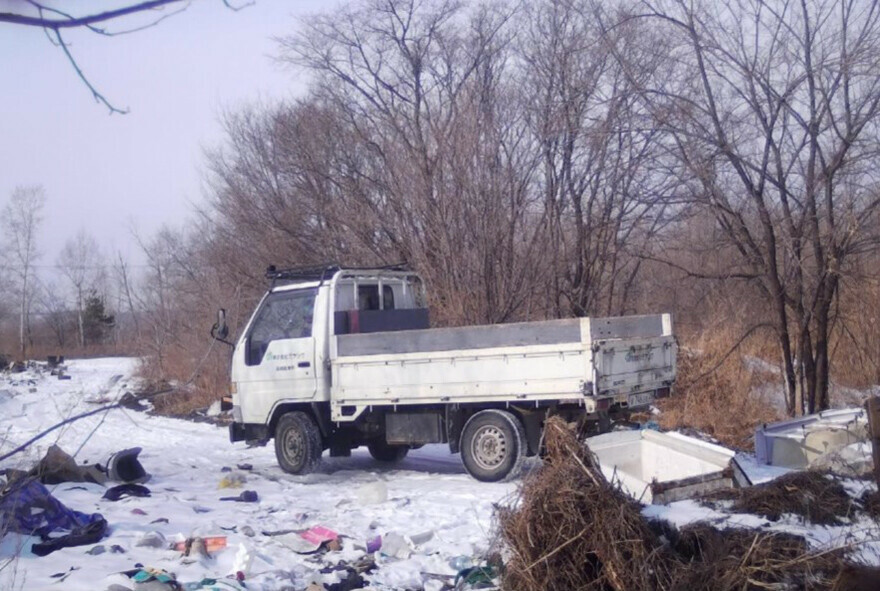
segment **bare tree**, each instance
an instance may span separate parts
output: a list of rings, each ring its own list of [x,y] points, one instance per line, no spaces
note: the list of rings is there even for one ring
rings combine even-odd
[[[117,261],[113,268],[113,272],[117,286],[117,310],[127,309],[129,315],[134,326],[134,339],[140,338],[140,324],[133,294],[132,280],[129,265],[120,252],[117,255]],[[121,326],[122,322],[118,322],[117,327]]]
[[[22,186],[15,189],[0,218],[0,223],[6,235],[5,249],[9,255],[19,297],[19,339],[21,356],[25,358],[30,332],[30,308],[35,286],[34,266],[40,255],[37,246],[37,236],[42,217],[42,212],[46,199],[44,189],[40,186]]]
[[[6,24],[38,28],[43,30],[50,42],[60,48],[78,76],[92,94],[95,101],[107,107],[110,113],[126,114],[127,110],[117,108],[104,97],[88,79],[70,50],[70,45],[64,36],[64,32],[73,29],[84,29],[96,34],[109,37],[137,32],[157,25],[166,19],[182,12],[190,5],[189,0],[145,0],[137,2],[128,2],[106,10],[84,12],[75,14],[68,8],[62,9],[59,3],[34,0],[21,0],[3,5],[17,6],[18,10],[0,12],[0,24]],[[146,15],[149,20],[116,30],[108,29],[107,25],[138,15]],[[253,1],[235,5],[229,0],[221,0],[225,7],[236,11],[253,3]],[[175,8],[167,13],[163,11],[167,7]]]
[[[542,163],[541,186],[552,248],[553,272],[548,284],[556,315],[619,314],[626,312],[641,262],[640,254],[646,251],[663,219],[664,202],[656,197],[668,191],[669,177],[658,172],[656,160],[663,148],[659,131],[651,125],[648,111],[641,105],[635,85],[660,62],[656,54],[639,52],[635,38],[651,38],[653,33],[640,23],[629,23],[614,27],[612,33],[603,31],[592,0],[548,0],[528,5],[524,13],[520,50],[524,61],[524,91],[529,98],[529,113]],[[626,59],[627,69],[614,57],[613,47]]]
[[[695,277],[738,278],[754,285],[771,305],[767,316],[775,331],[783,363],[788,407],[793,414],[828,408],[830,334],[834,323],[834,306],[848,260],[878,245],[878,124],[880,120],[880,5],[877,1],[817,0],[728,0],[722,3],[664,0],[640,2],[637,17],[652,19],[669,41],[669,62],[640,88],[658,123],[672,137],[679,174],[687,189],[676,196],[687,215],[709,211],[723,240],[713,247],[735,254],[735,264],[723,269],[687,269]]]
[[[80,347],[84,347],[86,343],[83,318],[85,298],[88,293],[96,288],[103,275],[103,258],[97,243],[92,235],[81,229],[74,238],[67,241],[58,257],[57,266],[60,271],[69,281],[73,290],[77,320],[78,339]]]
[[[67,346],[68,332],[75,327],[75,316],[67,306],[65,300],[57,296],[59,291],[54,284],[46,284],[39,295],[38,301],[42,314],[43,324],[48,327],[54,338],[55,345],[62,348]]]
[[[391,247],[386,250],[417,267],[433,286],[436,307],[448,322],[504,321],[514,318],[526,304],[541,257],[535,202],[529,188],[536,161],[528,151],[523,117],[515,106],[518,97],[507,71],[510,60],[513,11],[480,5],[469,11],[461,3],[446,1],[370,0],[305,20],[299,33],[280,39],[284,61],[310,69],[316,76],[315,98],[328,106],[351,138],[348,196],[356,196],[357,209],[369,211],[375,234]]]

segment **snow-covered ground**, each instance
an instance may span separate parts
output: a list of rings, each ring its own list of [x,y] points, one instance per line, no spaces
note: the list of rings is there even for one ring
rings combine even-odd
[[[224,577],[234,569],[237,555],[246,553],[252,557],[246,580],[248,589],[304,589],[311,581],[334,583],[339,575],[319,571],[343,560],[353,562],[366,554],[366,541],[378,535],[399,534],[419,540],[408,559],[376,554],[378,568],[366,576],[377,589],[420,589],[432,575],[455,575],[449,561],[459,556],[477,556],[490,546],[493,505],[514,493],[517,484],[484,484],[471,479],[445,446],[426,446],[393,467],[380,466],[363,450],[356,450],[350,458],[327,458],[317,473],[300,477],[284,474],[276,464],[271,446],[251,449],[229,443],[225,428],[116,409],[66,425],[0,466],[31,468],[54,442],[81,462],[104,463],[113,452],[135,446],[144,448],[139,459],[152,478],[146,485],[153,493],[147,498],[126,498],[113,502],[101,498],[105,488],[96,484],[65,483],[48,487],[55,497],[72,509],[87,513],[100,512],[110,525],[109,535],[99,543],[107,551],[89,555],[94,545],[66,548],[40,558],[29,551],[33,538],[7,534],[0,544],[0,589],[105,590],[111,583],[127,583],[127,578],[114,574],[140,564],[173,572],[181,582]],[[61,420],[98,407],[88,400],[116,399],[131,387],[136,360],[114,358],[68,362],[69,381],[32,370],[0,377],[0,455]],[[176,551],[136,545],[145,534],[156,531],[170,541],[195,536],[227,535],[228,547],[210,557],[191,562]],[[342,535],[342,550],[307,556],[290,550],[290,536],[263,535],[282,530],[300,530],[320,524]],[[220,497],[237,495],[244,489],[258,492],[259,503],[220,502]],[[239,489],[219,488],[222,478],[245,479]],[[252,470],[238,470],[244,464],[252,464]],[[59,585],[58,573],[69,573]],[[110,551],[117,544],[124,553]]]

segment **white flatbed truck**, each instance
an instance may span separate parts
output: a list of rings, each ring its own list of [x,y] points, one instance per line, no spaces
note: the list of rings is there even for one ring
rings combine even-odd
[[[313,470],[326,449],[333,456],[349,455],[352,449],[366,444],[375,460],[390,462],[402,459],[408,450],[430,443],[448,443],[451,453],[460,452],[467,472],[480,481],[496,481],[515,477],[524,457],[538,454],[543,421],[552,414],[606,429],[612,420],[635,409],[646,409],[656,398],[668,395],[675,377],[676,349],[670,314],[608,318],[580,318],[457,328],[429,328],[422,280],[414,273],[396,268],[362,269],[332,268],[276,270],[271,266],[266,274],[273,282],[234,345],[231,371],[232,409],[231,440],[265,445],[272,438],[280,468],[297,475]],[[223,340],[228,332],[223,311],[211,333]]]

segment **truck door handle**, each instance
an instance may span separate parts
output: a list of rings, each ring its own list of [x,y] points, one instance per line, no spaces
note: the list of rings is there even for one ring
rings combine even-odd
[[[300,362],[296,365],[300,368],[306,368],[311,367],[311,363],[307,361],[303,362]]]

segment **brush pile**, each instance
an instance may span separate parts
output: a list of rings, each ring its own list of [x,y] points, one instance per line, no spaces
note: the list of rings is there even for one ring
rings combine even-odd
[[[563,420],[552,417],[545,426],[546,455],[543,466],[525,478],[517,504],[498,511],[503,556],[507,559],[502,588],[511,591],[578,590],[623,591],[783,589],[831,589],[844,565],[842,551],[811,552],[802,538],[793,535],[749,530],[717,530],[706,524],[697,524],[678,531],[664,523],[652,522],[642,516],[640,506],[603,476],[597,460]]]
[[[824,525],[841,525],[843,519],[850,518],[854,512],[861,509],[839,481],[833,475],[822,471],[811,470],[800,472],[792,472],[767,483],[745,488],[725,490],[710,496],[709,499],[729,499],[733,501],[732,508],[736,512],[760,515],[777,522],[785,514],[795,515],[810,523]]]

